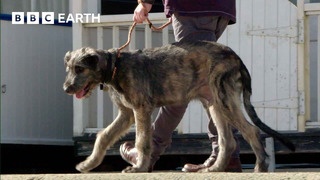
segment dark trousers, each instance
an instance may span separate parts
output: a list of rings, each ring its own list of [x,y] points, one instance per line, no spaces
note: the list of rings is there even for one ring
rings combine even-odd
[[[224,31],[229,23],[229,19],[223,17],[217,16],[203,16],[198,17],[188,16],[179,16],[178,14],[174,14],[172,18],[173,22],[173,29],[176,42],[198,40],[217,41]],[[161,107],[157,117],[152,126],[153,132],[153,146],[152,161],[154,162],[159,159],[159,156],[164,152],[166,147],[171,144],[172,140],[172,134],[182,119],[188,105],[187,103],[183,105],[167,106]],[[218,144],[217,131],[215,126],[210,116],[209,118],[208,131],[209,138],[212,142],[212,156],[217,156],[218,152]],[[240,150],[238,141],[236,138],[237,145],[236,149],[232,155],[235,158],[239,158],[239,154]],[[237,130],[233,128],[233,133],[237,133]],[[211,97],[207,97],[208,99]]]

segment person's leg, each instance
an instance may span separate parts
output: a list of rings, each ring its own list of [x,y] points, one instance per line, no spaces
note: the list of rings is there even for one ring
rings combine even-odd
[[[165,151],[166,147],[171,144],[172,140],[172,134],[182,119],[186,109],[188,105],[184,105],[168,106],[161,107],[157,117],[154,122],[152,127],[153,131],[153,152],[151,156],[151,162],[156,162],[161,154]],[[175,40],[179,42],[187,40],[189,41],[196,40],[206,40],[215,41],[216,39],[215,33],[213,30],[219,18],[215,17],[211,18],[203,17],[196,19],[192,17],[180,17],[178,20],[176,13],[173,17],[173,25]],[[199,30],[199,27],[195,26],[199,20],[202,25],[202,30]]]
[[[154,161],[158,160],[160,155],[165,151],[165,149],[172,141],[171,137],[173,132],[180,122],[185,112],[187,105],[180,105],[176,106],[167,106],[161,107],[157,117],[154,122],[152,127],[153,129],[153,141],[154,149],[152,155],[152,160]],[[179,16],[175,14],[173,17],[173,25],[175,40],[179,42],[189,40],[187,41],[203,40],[216,41],[216,34],[215,30],[217,30],[216,26],[219,19],[218,17],[199,17],[195,19],[194,17],[183,16]],[[199,21],[202,27],[196,26]]]
[[[160,108],[159,112],[152,126],[153,132],[153,152],[151,156],[152,163],[158,160],[160,155],[164,152],[167,146],[171,144],[172,140],[171,138],[173,132],[176,128],[182,119],[188,105],[186,103],[185,105],[165,106]]]
[[[150,164],[149,171],[153,171],[153,166],[160,157],[160,155],[164,152],[168,145],[170,145],[172,141],[171,137],[173,132],[176,128],[183,117],[183,116],[188,105],[184,105],[166,106],[160,108],[159,112],[156,119],[152,125],[152,151]],[[136,164],[137,160],[137,152],[132,143],[127,142],[120,146],[120,153],[123,159],[132,165]]]
[[[229,23],[229,19],[222,17],[214,16],[216,17],[204,17],[201,19],[197,18],[192,21],[196,26],[192,26],[197,29],[201,29],[203,30],[189,34],[187,39],[193,39],[199,37],[199,33],[201,35],[199,40],[206,40],[217,41],[225,30]],[[189,172],[193,172],[197,171],[201,168],[205,167],[210,166],[214,163],[218,154],[219,145],[218,144],[218,137],[216,128],[210,116],[208,116],[209,120],[208,127],[208,134],[209,138],[212,143],[212,153],[208,159],[204,163],[200,165],[186,164],[183,170]],[[240,151],[239,142],[235,134],[239,131],[233,128],[232,131],[237,144],[236,149],[233,153],[230,162],[228,166],[227,171],[241,171],[241,163],[239,159],[239,155]],[[175,21],[180,22],[179,19]],[[213,33],[215,35],[209,35]],[[185,18],[183,17],[177,17],[180,18]],[[185,25],[189,25],[188,23]]]
[[[153,132],[153,151],[151,157],[151,166],[149,170],[152,172],[153,166],[158,159],[160,155],[164,152],[166,147],[172,142],[171,138],[173,132],[183,117],[185,111],[188,105],[177,105],[175,106],[169,106],[161,107],[157,117],[154,122],[152,126]],[[199,20],[192,17],[181,17],[177,18],[177,15],[173,15],[173,24],[174,34],[176,41],[193,40],[209,40],[214,41],[216,40],[215,33],[215,26],[218,19],[217,17],[213,18],[200,18],[200,23],[205,24],[209,27],[199,30],[196,24]],[[129,163],[133,165],[137,162],[137,152],[132,143],[127,142],[122,144],[120,148],[120,153],[123,159]]]
[[[212,152],[212,156],[217,156],[218,148],[217,135],[217,131],[215,125],[214,125],[212,120],[209,120],[208,129],[208,134],[209,138],[212,142],[212,147],[213,151]],[[217,23],[215,33],[218,41],[222,34],[225,30],[229,23],[229,19],[222,17],[220,17]],[[237,143],[237,147],[233,154],[232,153],[232,158],[239,158],[240,149],[239,144],[239,142],[236,136],[234,136],[235,139]],[[233,127],[232,131],[234,135],[239,131]],[[211,118],[210,116],[209,118]]]
[[[226,28],[229,22],[229,19],[215,16],[211,17],[197,17],[179,16],[175,14],[173,17],[173,25],[175,40],[180,42],[183,41],[189,41],[202,40],[215,41],[220,38],[220,37]],[[171,139],[172,133],[181,120],[186,109],[187,105],[183,106],[161,107],[158,116],[155,121],[153,125],[153,143],[155,148],[152,157],[153,162],[159,159],[159,155],[163,153],[165,149],[172,141]],[[209,120],[208,129],[208,136],[212,143],[213,152],[211,156],[216,157],[218,152],[218,148],[217,131],[215,125]],[[232,158],[239,158],[240,149],[238,139],[235,137],[237,143],[237,147],[233,154],[232,153]],[[233,128],[232,131],[234,135],[238,131]]]
[[[201,40],[216,41],[216,34],[220,36],[223,31],[221,28],[217,29],[217,25],[220,17],[199,17],[179,16],[175,14],[173,17],[173,25],[175,40],[180,41]],[[151,165],[150,170],[152,170],[153,166],[165,149],[171,142],[171,137],[173,132],[178,125],[182,118],[187,107],[187,105],[181,105],[179,106],[169,106],[161,107],[158,115],[155,121],[152,126],[153,130],[153,151],[151,157]],[[121,155],[127,162],[131,164],[135,164],[137,155],[136,151],[133,145],[134,144],[126,143],[120,146],[120,151]]]
[[[212,145],[212,152],[211,156],[216,157],[218,155],[219,147],[218,142],[217,131],[215,126],[212,120],[209,120],[208,129],[208,134],[210,141],[211,139]],[[233,128],[232,127],[232,131],[234,135],[235,141],[236,139],[236,144],[237,144],[236,148],[231,157],[234,158],[240,158],[239,153],[240,155],[240,150],[239,141],[237,137],[235,135],[238,131],[237,129]]]
[[[217,40],[216,35],[216,26],[219,19],[219,17],[217,16],[205,16],[201,17],[183,16],[179,16],[178,14],[174,14],[172,17],[172,23],[175,39],[177,42],[190,41],[206,40],[207,41],[215,41]]]

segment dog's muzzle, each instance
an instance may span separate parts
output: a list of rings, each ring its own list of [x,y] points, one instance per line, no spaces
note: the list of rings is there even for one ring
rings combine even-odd
[[[74,94],[75,92],[75,87],[71,85],[67,86],[64,86],[64,91],[69,94]]]

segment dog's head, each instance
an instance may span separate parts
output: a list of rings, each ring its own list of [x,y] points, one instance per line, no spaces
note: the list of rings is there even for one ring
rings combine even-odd
[[[71,52],[67,52],[64,58],[64,62],[66,67],[67,75],[63,87],[64,91],[70,95],[74,95],[75,94],[78,99],[85,98],[91,95],[94,88],[101,82],[102,74],[99,66],[99,62],[101,58],[101,56],[96,49],[85,47]]]

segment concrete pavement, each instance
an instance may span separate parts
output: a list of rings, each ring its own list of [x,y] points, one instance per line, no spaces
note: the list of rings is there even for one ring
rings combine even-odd
[[[1,180],[320,180],[320,172],[288,172],[266,173],[193,173],[171,172],[156,172],[154,173],[137,173],[133,174],[113,173],[99,173],[77,174],[49,174],[27,175],[1,175]]]

